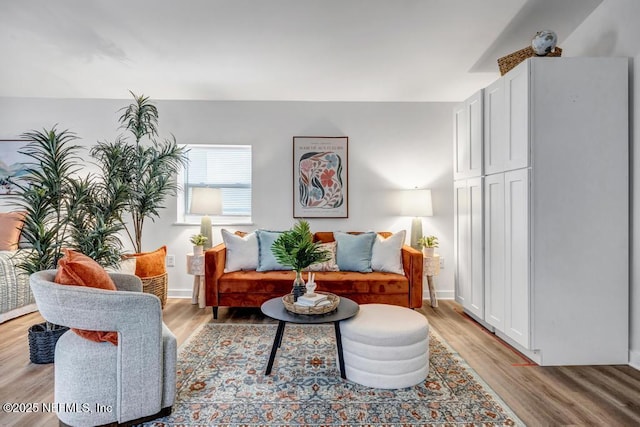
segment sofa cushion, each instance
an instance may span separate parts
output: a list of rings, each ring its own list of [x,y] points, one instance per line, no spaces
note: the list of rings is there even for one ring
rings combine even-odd
[[[238,233],[234,233],[222,228],[221,233],[226,249],[225,266],[224,273],[242,270],[256,270],[258,267],[258,243],[257,236],[255,232],[239,235]]]
[[[331,253],[331,258],[325,262],[313,264],[306,270],[315,272],[320,271],[339,271],[339,268],[336,262],[336,254],[337,244],[334,240],[334,242],[320,243],[320,248]]]
[[[406,276],[393,273],[381,272],[363,273],[357,272],[338,271],[334,272],[315,272],[315,279],[318,291],[331,292],[340,295],[345,295],[357,293],[362,294],[408,294],[409,282]],[[283,295],[291,291],[292,285],[296,273],[292,271],[271,271],[267,272],[247,271],[236,271],[238,272],[227,273],[221,276],[218,281],[218,289],[220,293],[263,293]]]
[[[337,243],[337,262],[338,266],[341,271],[372,272],[371,263],[373,245],[376,238],[376,233],[372,232],[368,232],[360,234],[352,234],[341,232],[334,232],[334,237]]]
[[[292,270],[291,266],[284,266],[277,261],[271,249],[272,245],[283,232],[260,230],[256,231],[258,243],[258,266],[256,270],[260,272],[279,270]]]
[[[0,213],[0,250],[5,251],[10,251],[17,250],[22,228],[24,223],[23,223],[26,212],[20,211],[12,212]]]
[[[371,263],[373,271],[377,271],[390,272],[400,274],[404,274],[401,251],[405,240],[406,230],[402,230],[386,238],[381,235],[377,235],[372,250],[372,259]]]
[[[166,273],[166,264],[165,262],[167,250],[167,246],[163,246],[154,251],[139,253],[128,255],[136,258],[136,264],[135,275],[141,278],[149,278],[158,276]]]
[[[129,258],[125,258],[121,259],[117,266],[113,267],[105,267],[105,270],[110,273],[115,273],[135,275],[136,267],[137,262],[135,257],[131,257]]]

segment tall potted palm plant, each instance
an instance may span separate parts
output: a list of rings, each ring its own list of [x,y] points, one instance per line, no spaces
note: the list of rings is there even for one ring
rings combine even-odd
[[[121,218],[121,222],[136,252],[142,252],[142,235],[145,218],[157,218],[167,196],[175,195],[178,188],[175,178],[180,168],[187,163],[186,150],[177,144],[175,137],[158,141],[158,108],[144,95],[138,96],[131,92],[135,102],[123,108],[119,118],[120,128],[128,132],[133,138],[133,143],[124,136],[120,136],[112,142],[100,142],[92,148],[91,153],[102,165],[103,174],[111,180],[123,183],[127,189],[125,212],[129,213],[129,218]]]
[[[75,143],[77,136],[68,130],[58,130],[56,126],[47,130],[26,132],[21,137],[28,142],[20,152],[29,159],[25,164],[25,174],[22,178],[23,182],[14,182],[19,191],[12,198],[13,204],[26,213],[21,235],[30,248],[26,257],[19,267],[29,273],[56,267],[65,247],[75,249],[91,257],[104,266],[114,266],[119,262],[121,245],[118,234],[121,229],[119,218],[124,207],[124,187],[122,183],[105,181],[104,177],[92,175],[80,176],[83,161],[80,157],[81,147]]]
[[[82,161],[79,155],[81,147],[73,142],[78,138],[75,134],[67,130],[59,131],[55,126],[48,130],[27,132],[21,136],[28,143],[20,152],[28,158],[22,182],[13,182],[18,189],[11,202],[26,213],[20,238],[30,247],[18,267],[30,274],[42,270],[56,268],[64,247],[73,248],[91,257],[104,266],[113,266],[118,263],[122,246],[118,236],[121,226],[119,219],[123,204],[124,188],[121,183],[104,181],[104,177],[89,176],[79,177]],[[58,339],[68,328],[46,322],[30,326],[28,334],[31,361],[35,363],[49,363],[53,361],[55,345]]]

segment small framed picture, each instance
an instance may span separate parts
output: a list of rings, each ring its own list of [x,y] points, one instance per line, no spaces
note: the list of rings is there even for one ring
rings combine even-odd
[[[29,157],[18,151],[26,147],[28,141],[14,140],[0,140],[0,196],[16,194],[18,189],[11,181],[21,183],[20,178],[26,174],[26,162],[31,161]]]
[[[293,136],[293,218],[348,218],[348,137],[327,137]]]

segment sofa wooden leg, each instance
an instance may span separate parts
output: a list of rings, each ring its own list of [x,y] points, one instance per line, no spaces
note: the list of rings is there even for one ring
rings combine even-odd
[[[214,320],[218,318],[218,308],[217,306],[213,306],[212,308],[213,312],[213,316]]]

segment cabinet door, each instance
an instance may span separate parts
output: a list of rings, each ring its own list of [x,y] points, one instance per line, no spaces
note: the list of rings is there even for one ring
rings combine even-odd
[[[530,348],[530,246],[529,219],[529,169],[524,169],[505,172],[505,298],[505,333],[511,338],[526,348]]]
[[[483,148],[484,160],[484,173],[488,175],[505,171],[506,151],[506,143],[505,108],[504,79],[500,78],[484,90],[484,144]]]
[[[482,178],[467,179],[469,216],[469,239],[468,244],[470,253],[469,264],[470,271],[469,276],[470,283],[469,288],[470,292],[469,297],[465,302],[465,308],[480,318],[484,318],[484,270],[483,265],[484,261],[483,248],[483,197]]]
[[[525,168],[529,166],[529,137],[530,133],[529,126],[530,122],[529,117],[529,61],[525,61],[504,76],[505,106],[506,129],[505,160],[505,170],[512,170],[521,168]]]
[[[485,245],[484,249],[485,265],[484,285],[485,289],[485,320],[497,329],[504,331],[505,291],[505,231],[504,214],[505,210],[504,193],[504,173],[485,176],[484,187],[484,225]]]
[[[483,173],[483,90],[480,90],[466,101],[468,121],[469,131],[469,144],[468,149],[470,153],[469,158],[469,177],[480,177]]]
[[[453,112],[454,136],[454,179],[461,179],[471,177],[481,176],[483,163],[482,156],[483,126],[482,122],[483,118],[483,100],[482,96],[483,90],[477,92],[463,103],[455,107]]]
[[[454,216],[455,220],[454,235],[456,300],[466,309],[482,319],[484,313],[483,260],[483,231],[482,214],[483,210],[482,193],[482,178],[473,178],[472,179],[455,181]]]
[[[467,149],[469,143],[468,141],[469,135],[467,131],[468,127],[467,110],[464,102],[454,107],[453,114],[453,130],[454,168],[454,179],[458,179],[465,178],[468,173],[468,168],[470,151]]]
[[[466,305],[471,293],[469,276],[470,272],[469,265],[470,252],[468,243],[470,239],[469,210],[468,202],[469,198],[467,185],[465,180],[457,180],[454,184],[454,248],[455,268],[454,272],[455,286],[455,298],[457,302],[464,306]]]

